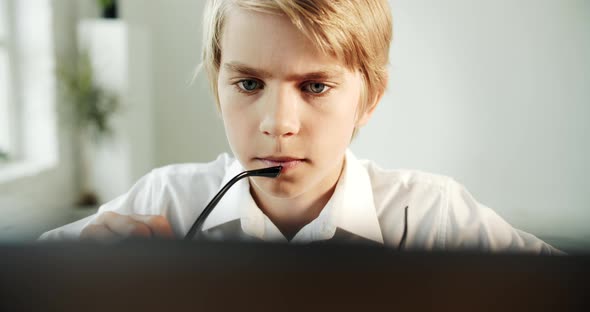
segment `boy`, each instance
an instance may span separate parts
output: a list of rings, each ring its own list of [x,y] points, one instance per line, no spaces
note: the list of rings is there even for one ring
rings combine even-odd
[[[390,10],[386,0],[305,1],[287,0],[213,0],[208,3],[205,13],[203,64],[208,74],[215,99],[224,122],[226,134],[235,159],[224,153],[211,163],[174,165],[154,170],[137,182],[129,192],[102,206],[97,214],[44,234],[41,238],[77,238],[109,240],[133,236],[156,237],[183,237],[206,204],[225,183],[242,171],[281,165],[285,167],[278,178],[253,177],[243,179],[231,188],[204,222],[201,235],[210,239],[224,239],[303,242],[334,240],[377,243],[407,249],[435,250],[477,249],[483,251],[522,251],[538,253],[559,253],[555,249],[532,235],[513,228],[490,209],[476,202],[463,186],[447,177],[413,171],[385,170],[368,161],[357,160],[347,147],[359,127],[367,124],[387,86],[387,64],[392,31]]]

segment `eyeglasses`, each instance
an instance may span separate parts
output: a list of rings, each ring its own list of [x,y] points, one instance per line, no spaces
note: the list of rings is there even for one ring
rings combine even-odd
[[[187,234],[185,235],[184,240],[191,240],[195,238],[195,234],[197,234],[197,239],[201,231],[202,226],[205,220],[224,195],[236,182],[245,177],[256,176],[274,178],[278,177],[283,167],[281,166],[275,166],[277,167],[272,167],[247,171],[245,171],[237,175],[228,182],[224,186],[213,198],[208,204],[198,217],[191,227]]]
[[[403,230],[402,237],[398,246],[398,251],[401,251],[404,246],[405,248],[405,244],[407,235],[408,213],[407,215],[408,210],[408,206],[407,205],[404,209],[404,226]]]
[[[251,176],[256,176],[274,178],[278,177],[282,170],[283,166],[276,166],[267,168],[245,171],[237,175],[224,185],[222,189],[217,193],[200,214],[187,233],[184,238],[184,240],[191,240],[199,237],[203,223],[214,208],[225,194],[235,183],[243,178]],[[398,251],[401,251],[405,244],[407,235],[408,211],[408,205],[404,209],[404,225],[402,237],[398,246]]]

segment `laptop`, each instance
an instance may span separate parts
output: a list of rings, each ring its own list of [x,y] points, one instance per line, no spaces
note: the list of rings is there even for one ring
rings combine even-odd
[[[401,252],[380,246],[328,244],[294,245],[266,243],[171,241],[127,241],[111,245],[69,242],[0,246],[0,311],[7,311],[255,311],[308,311],[312,310],[339,311],[405,311],[410,310],[493,311],[508,310],[539,311],[590,311],[587,298],[590,279],[590,256],[538,256],[522,254],[495,254],[432,252]]]

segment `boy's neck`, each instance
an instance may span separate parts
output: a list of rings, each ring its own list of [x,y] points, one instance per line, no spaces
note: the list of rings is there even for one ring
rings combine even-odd
[[[261,196],[254,186],[250,185],[250,192],[254,200],[263,213],[265,214],[289,241],[294,237],[299,230],[312,221],[317,218],[334,193],[338,181],[342,172],[344,163],[343,162],[337,175],[330,178],[321,185],[325,186],[313,193],[310,192],[302,194],[295,198],[281,198],[265,196]]]

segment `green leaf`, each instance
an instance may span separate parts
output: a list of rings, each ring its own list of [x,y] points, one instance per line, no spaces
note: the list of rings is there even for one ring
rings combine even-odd
[[[98,0],[97,2],[100,7],[104,9],[110,7],[114,5],[114,0]]]
[[[58,67],[56,74],[58,78],[59,84],[65,98],[61,101],[60,112],[69,119],[68,123],[77,130],[85,131],[96,143],[113,133],[110,124],[111,117],[119,111],[119,102],[116,95],[101,88],[95,84],[94,75],[90,58],[87,52],[82,52],[78,57],[77,61],[72,64]]]
[[[0,161],[8,161],[10,157],[9,157],[8,153],[1,149],[0,150]]]

